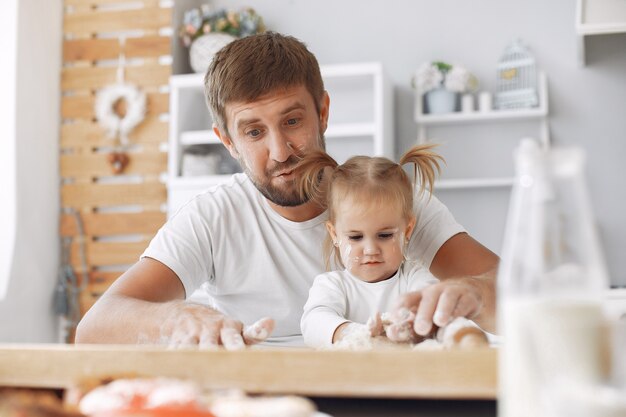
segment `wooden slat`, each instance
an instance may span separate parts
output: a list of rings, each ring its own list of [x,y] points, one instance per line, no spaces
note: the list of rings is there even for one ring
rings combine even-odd
[[[61,155],[60,161],[61,171],[61,177],[68,178],[81,177],[85,178],[115,175],[111,165],[108,160],[109,154],[99,153],[100,154],[78,155]],[[138,153],[127,153],[128,159],[128,164],[124,169],[122,174],[129,175],[135,174],[144,175],[157,175],[167,171],[167,154],[163,152],[140,152]]]
[[[167,113],[169,112],[169,93],[148,93],[147,96],[147,115],[157,115]]]
[[[61,89],[64,91],[99,89],[117,82],[117,69],[114,67],[67,67],[62,69],[61,78]],[[171,67],[168,65],[144,65],[142,66],[132,66],[126,67],[124,77],[126,82],[142,87],[160,86],[168,84],[171,73]]]
[[[61,199],[63,207],[86,207],[131,205],[135,204],[144,205],[155,205],[165,203],[166,199],[166,188],[163,183],[154,183],[131,184],[69,184],[61,186]]]
[[[65,62],[86,60],[91,61],[114,59],[119,57],[122,48],[118,39],[86,39],[84,40],[66,40],[63,45],[63,59]],[[126,58],[150,57],[158,57],[170,54],[171,38],[164,36],[153,36],[149,37],[139,37],[126,39],[123,51]]]
[[[171,20],[172,12],[171,8],[139,8],[141,9],[114,11],[103,11],[95,12],[83,11],[65,14],[63,29],[64,33],[77,35],[94,34],[102,32],[111,32],[137,30],[157,30],[161,28],[171,26]]]
[[[319,397],[351,397],[461,399],[495,399],[497,391],[497,350],[492,348],[457,350],[412,351],[407,348],[369,351],[318,351],[306,349],[250,349],[239,351],[184,349],[171,350],[166,347],[140,345],[126,346],[85,345],[71,346],[47,345],[7,345],[0,347],[0,385],[49,388],[66,388],[85,380],[132,374],[147,377],[169,377],[190,378],[206,389],[238,388],[251,393],[279,394],[294,394]]]
[[[63,185],[61,191],[62,206],[80,210],[86,235],[87,267],[90,277],[89,285],[79,298],[83,314],[122,272],[100,272],[93,269],[100,266],[127,265],[135,263],[151,238],[167,218],[160,208],[166,202],[166,188],[158,179],[160,174],[167,170],[167,155],[160,150],[160,145],[168,140],[168,122],[159,120],[158,116],[169,112],[169,94],[158,92],[159,87],[168,85],[172,66],[158,64],[158,57],[170,55],[172,37],[159,35],[159,30],[171,26],[172,7],[161,7],[159,0],[64,0],[65,11],[63,34],[68,35],[63,43],[63,60],[65,65],[61,72],[61,89],[72,94],[62,97],[61,114],[66,121],[61,127],[61,148],[73,151],[60,156],[61,176],[74,179],[75,183]],[[131,149],[130,162],[122,174],[143,176],[145,183],[99,184],[90,182],[94,178],[114,175],[104,153],[95,153],[94,148],[113,148],[118,142],[108,138],[105,131],[95,122],[94,105],[96,90],[117,82],[117,68],[97,61],[117,59],[121,52],[129,59],[140,58],[125,69],[124,80],[147,91],[147,118],[130,134],[129,143],[142,145]],[[140,213],[93,213],[94,208],[137,204],[146,210]],[[77,227],[73,216],[63,215],[60,227],[62,236],[77,236]],[[103,241],[93,240],[93,237],[111,237],[130,234],[143,235],[142,242]],[[80,278],[83,267],[78,255],[78,240],[74,240],[70,254],[72,265]],[[126,38],[122,44],[119,40],[110,38],[110,32],[142,31],[143,36]]]
[[[100,297],[123,272],[109,272],[89,271],[89,281],[87,287],[82,290],[79,295],[79,304],[81,316],[85,314]],[[78,282],[79,287],[84,276],[80,268],[74,268],[74,269]]]
[[[109,288],[113,282],[123,274],[123,271],[115,272],[110,272],[92,271],[89,275],[89,282],[87,288],[88,292],[98,296],[105,292]]]
[[[75,123],[61,125],[61,148],[84,147],[102,147],[113,146],[117,142],[108,138],[104,129],[95,122],[80,121]],[[167,122],[162,121],[155,117],[150,117],[146,119],[129,134],[129,143],[159,143],[166,142],[168,137],[168,130],[169,126]]]
[[[61,114],[64,119],[91,119],[95,118],[94,106],[95,102],[95,97],[90,94],[86,95],[66,96],[62,98],[61,109]],[[147,102],[146,115],[157,115],[169,112],[169,93],[147,93]]]
[[[90,236],[105,236],[135,234],[153,234],[165,223],[166,217],[165,213],[158,211],[147,211],[138,213],[80,213],[85,235]],[[71,215],[67,214],[61,217],[60,231],[62,236],[76,236],[78,232],[75,217]]]
[[[84,291],[94,294],[99,296],[118,278],[125,272],[126,268],[124,266],[124,270],[114,271],[102,271],[90,269],[88,275],[88,284]],[[77,285],[81,287],[84,275],[80,267],[73,269],[77,279]]]
[[[123,274],[123,272],[107,272],[91,271],[89,274],[89,283],[86,289],[82,291],[79,297],[80,310],[82,315],[87,312],[106,290],[110,287],[113,282]],[[82,273],[76,273],[80,283],[82,277]],[[79,268],[75,268],[75,272],[79,270]]]
[[[137,242],[99,242],[87,241],[85,245],[87,264],[93,267],[115,265],[128,265],[133,264],[139,260],[139,256],[143,253],[149,244],[149,240]],[[81,265],[81,261],[79,253],[79,243],[74,241],[71,248],[70,261],[72,265]]]
[[[67,96],[62,97],[61,104],[61,117],[64,119],[77,119],[81,118],[86,119],[91,119],[95,118],[94,106],[95,104],[95,97],[91,94],[83,94],[85,95]]]
[[[143,57],[153,57],[166,56],[171,54],[172,38],[168,36],[145,36],[140,38],[134,38],[130,41],[127,40],[124,50],[125,56],[130,58]]]
[[[159,0],[64,0],[64,6],[73,6],[94,7],[100,5],[122,4],[141,3],[145,5],[158,5]]]

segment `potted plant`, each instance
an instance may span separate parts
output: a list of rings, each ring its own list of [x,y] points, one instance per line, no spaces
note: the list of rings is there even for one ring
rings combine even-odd
[[[455,111],[457,107],[458,97],[460,93],[473,91],[477,88],[478,84],[476,77],[463,67],[459,65],[452,65],[442,61],[435,61],[423,64],[416,72],[413,81],[413,86],[417,89],[418,93],[424,95],[424,99],[427,111],[430,113],[445,113]]]
[[[215,10],[209,5],[205,5],[188,10],[184,13],[182,25],[179,32],[179,36],[185,46],[190,48],[189,52],[191,68],[196,72],[205,72],[214,54],[225,45],[235,39],[259,33],[265,32],[265,27],[262,17],[251,8],[245,8],[239,11],[220,9]]]

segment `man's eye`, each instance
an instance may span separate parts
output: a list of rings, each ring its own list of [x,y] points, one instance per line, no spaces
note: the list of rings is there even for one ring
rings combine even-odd
[[[294,118],[290,118],[292,119],[288,119],[286,123],[291,126],[296,125],[298,123],[298,119]]]
[[[391,239],[393,237],[394,233],[388,232],[390,233],[380,233],[378,236],[379,238],[384,240]]]
[[[261,132],[261,130],[259,129],[253,129],[246,132],[246,135],[252,137],[252,138],[256,138],[256,137],[260,136]]]
[[[362,235],[351,235],[353,236],[348,236],[348,239],[351,241],[360,241],[362,239]]]

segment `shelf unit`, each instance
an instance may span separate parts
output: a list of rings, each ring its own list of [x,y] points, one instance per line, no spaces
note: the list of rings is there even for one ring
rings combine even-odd
[[[577,0],[576,21],[576,30],[578,37],[578,59],[581,66],[586,66],[586,57],[585,38],[586,36],[626,33],[626,1],[622,0]]]
[[[394,157],[393,111],[392,87],[379,62],[325,65],[320,67],[326,90],[330,93],[331,109],[328,127],[325,134],[327,150],[334,158],[341,162],[353,155],[360,154]],[[191,145],[203,145],[209,147],[209,152],[219,154],[222,160],[227,162],[226,169],[232,169],[235,163],[212,130],[212,121],[208,112],[204,95],[203,74],[173,75],[170,79],[170,128],[168,148],[168,214],[172,214],[181,204],[212,185],[229,180],[232,173],[220,173],[216,175],[190,176],[182,176],[183,155]]]
[[[541,142],[542,146],[546,148],[550,146],[550,142],[548,118],[548,99],[547,78],[544,72],[538,72],[538,82],[539,106],[534,108],[509,110],[498,110],[463,112],[456,112],[444,114],[423,114],[422,97],[420,91],[416,92],[415,109],[415,120],[418,126],[417,142],[421,144],[427,142],[427,131],[428,127],[445,126],[462,126],[476,124],[502,123],[529,120],[538,122],[539,127],[538,138]],[[437,189],[477,188],[486,187],[507,187],[513,184],[513,177],[489,177],[485,178],[466,178],[437,180]]]

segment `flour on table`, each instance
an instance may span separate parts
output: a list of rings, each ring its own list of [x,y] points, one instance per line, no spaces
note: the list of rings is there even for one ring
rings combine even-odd
[[[355,351],[389,349],[410,347],[414,350],[440,350],[461,347],[465,347],[462,340],[465,335],[471,333],[478,338],[478,343],[484,341],[484,345],[488,346],[487,338],[482,330],[474,322],[459,316],[436,332],[435,338],[421,339],[417,342],[418,336],[413,333],[413,337],[402,338],[398,341],[393,341],[384,335],[378,336],[372,336],[372,325],[352,323],[345,329],[342,339],[331,346],[329,350],[351,350]],[[399,322],[402,326],[415,316],[407,318],[401,317],[399,319],[384,313],[380,317],[386,333]],[[483,344],[479,343],[473,347]]]

